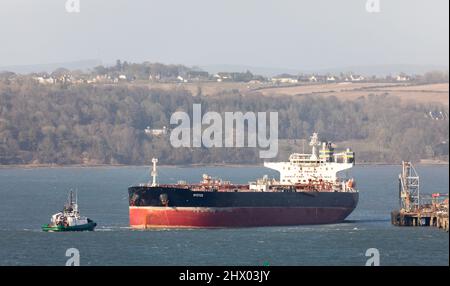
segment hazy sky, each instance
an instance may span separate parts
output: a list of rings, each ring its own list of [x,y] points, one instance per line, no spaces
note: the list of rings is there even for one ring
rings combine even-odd
[[[150,1],[134,0],[80,0],[81,13],[67,13],[65,7],[66,0],[0,0],[0,66],[55,63],[91,59],[99,59],[108,64],[118,58],[137,62],[146,61],[195,65],[207,65],[220,64],[309,69],[369,65],[398,64],[416,64],[449,65],[449,0],[380,0],[381,13],[367,13],[365,0],[154,0]]]

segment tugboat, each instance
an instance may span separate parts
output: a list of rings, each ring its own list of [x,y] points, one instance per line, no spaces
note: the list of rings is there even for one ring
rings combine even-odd
[[[93,231],[97,224],[89,218],[80,216],[78,208],[77,199],[73,200],[73,193],[74,192],[70,191],[68,201],[64,206],[63,211],[55,214],[51,218],[51,223],[49,224],[42,225],[42,230],[46,232],[54,232],[77,231]]]

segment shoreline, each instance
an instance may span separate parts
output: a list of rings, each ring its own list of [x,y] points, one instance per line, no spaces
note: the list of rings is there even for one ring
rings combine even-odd
[[[0,165],[0,169],[13,169],[17,168],[24,169],[36,169],[69,168],[120,168],[124,167],[133,168],[150,167],[152,164],[144,165],[136,165],[114,164],[78,164],[68,165],[46,164],[12,164],[10,165]],[[241,168],[250,167],[264,167],[262,163],[252,164],[206,164],[191,164],[169,165],[158,165],[158,167],[171,168],[191,168],[214,167],[237,167]],[[369,162],[357,163],[356,166],[399,166],[402,164],[400,163]],[[421,166],[448,166],[450,162],[443,161],[441,162],[418,162],[414,165]]]

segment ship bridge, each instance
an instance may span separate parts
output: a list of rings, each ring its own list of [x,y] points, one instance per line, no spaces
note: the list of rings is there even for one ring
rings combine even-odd
[[[317,133],[314,133],[311,139],[310,145],[312,148],[312,154],[305,154],[295,153],[290,155],[289,162],[265,162],[263,166],[278,171],[280,174],[280,183],[288,185],[303,184],[313,181],[317,181],[321,180],[327,182],[336,182],[338,179],[338,173],[351,168],[354,166],[354,153],[349,149],[343,152],[335,153],[331,143],[327,142],[319,142]],[[318,155],[316,150],[318,146],[322,146]]]

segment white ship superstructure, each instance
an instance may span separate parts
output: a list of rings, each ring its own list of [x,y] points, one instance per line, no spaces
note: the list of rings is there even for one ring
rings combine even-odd
[[[338,174],[339,172],[352,168],[355,162],[354,157],[354,152],[349,149],[347,149],[343,152],[336,153],[330,142],[320,142],[317,133],[314,132],[309,145],[312,147],[312,154],[305,154],[295,153],[290,155],[289,162],[265,162],[264,166],[268,168],[276,170],[280,173],[280,178],[279,183],[283,185],[289,185],[306,184],[319,181],[334,183],[339,182]],[[318,153],[317,151],[317,147],[321,147]]]
[[[84,225],[89,223],[87,217],[81,217],[78,208],[77,197],[74,202],[73,196],[73,192],[70,190],[69,196],[68,203],[64,205],[64,209],[63,211],[53,215],[50,222],[54,225],[75,226]]]

